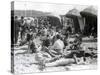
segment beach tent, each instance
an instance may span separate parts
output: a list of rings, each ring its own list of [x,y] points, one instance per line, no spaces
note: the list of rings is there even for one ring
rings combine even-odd
[[[82,32],[84,28],[84,25],[83,20],[81,16],[79,11],[78,10],[74,8],[75,9],[69,10],[69,11],[66,15],[66,17],[71,18],[73,20],[73,24],[75,29],[76,34],[78,32]]]
[[[51,16],[47,16],[48,18],[49,23],[53,26],[60,27],[61,25],[60,19],[58,17],[50,15]]]
[[[86,35],[91,35],[91,32],[95,37],[97,34],[97,8],[92,6],[90,6],[88,7],[82,11],[80,13],[84,19],[85,20],[85,24],[84,33]]]

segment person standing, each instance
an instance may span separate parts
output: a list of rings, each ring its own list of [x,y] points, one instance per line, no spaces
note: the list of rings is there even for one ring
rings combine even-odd
[[[23,40],[23,36],[25,31],[25,27],[24,24],[25,26],[25,21],[23,15],[20,20],[20,24],[21,32],[21,40]]]

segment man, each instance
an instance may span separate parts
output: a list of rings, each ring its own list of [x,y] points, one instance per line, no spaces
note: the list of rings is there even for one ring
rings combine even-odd
[[[20,20],[20,24],[21,30],[21,40],[23,40],[23,36],[25,31],[25,27],[24,24],[25,26],[25,21],[23,15]]]
[[[47,47],[50,46],[50,40],[49,35],[47,35],[45,40],[43,40],[43,46]]]
[[[74,49],[79,49],[82,42],[82,37],[78,34],[75,35],[75,40],[73,45],[74,47]]]
[[[55,42],[51,48],[50,52],[53,57],[55,57],[61,55],[62,55],[64,46],[63,40],[62,42],[60,35],[57,35],[56,38],[57,38]]]
[[[33,39],[32,38],[29,42],[29,52],[32,53],[36,53],[36,46],[34,42],[33,43]]]

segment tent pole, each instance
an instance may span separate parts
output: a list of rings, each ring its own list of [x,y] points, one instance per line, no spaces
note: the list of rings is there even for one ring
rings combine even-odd
[[[75,30],[75,28],[74,27],[74,23],[73,19],[71,19],[72,21],[72,26],[74,29],[72,29],[73,34]]]

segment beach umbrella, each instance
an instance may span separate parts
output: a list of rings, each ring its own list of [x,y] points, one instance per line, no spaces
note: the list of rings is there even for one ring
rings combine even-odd
[[[92,32],[94,36],[96,34],[97,36],[97,8],[92,6],[90,6],[88,7],[79,13],[83,16],[81,17],[84,17],[85,21],[85,27],[84,34],[88,35],[86,34],[90,35]]]
[[[79,13],[83,16],[88,16],[97,17],[97,8],[96,8],[92,6],[88,7]]]
[[[80,32],[80,29],[81,25],[79,23],[79,18],[82,18],[79,11],[75,8],[73,8],[73,9],[68,11],[68,12],[65,16],[72,19],[73,21],[74,29],[75,27],[75,32]]]
[[[68,11],[68,12],[65,16],[70,18],[77,17],[81,17],[80,12],[76,9],[75,8],[73,9]]]

